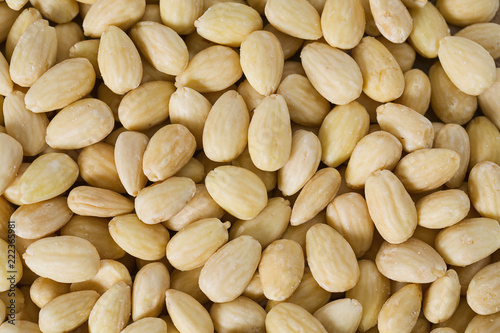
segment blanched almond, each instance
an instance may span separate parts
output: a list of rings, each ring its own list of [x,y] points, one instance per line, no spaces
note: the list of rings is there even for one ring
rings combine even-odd
[[[480,270],[472,279],[467,290],[467,302],[476,313],[483,315],[487,315],[497,313],[500,308],[500,304],[498,295],[499,293],[500,285],[498,277],[500,273],[500,263],[496,262],[489,265]]]
[[[413,20],[413,29],[409,37],[409,40],[412,45],[419,54],[427,58],[434,58],[438,56],[439,43],[442,38],[450,35],[450,30],[444,18],[439,10],[430,1],[426,1],[425,6],[410,9],[410,13]]]
[[[325,40],[327,41],[329,45],[343,49],[350,49],[356,46],[363,36],[365,28],[365,13],[360,0],[353,0],[340,2],[333,0],[323,1],[325,4],[321,16],[321,26]]]
[[[474,166],[469,175],[468,189],[471,201],[474,207],[482,216],[500,220],[500,211],[499,207],[500,197],[499,181],[500,177],[500,167],[493,162],[485,161]]]
[[[419,225],[427,228],[436,229],[444,228],[452,225],[460,221],[467,216],[470,208],[470,200],[466,193],[457,189],[438,191],[430,194],[420,199],[416,204]]]
[[[94,5],[88,11],[82,23],[85,35],[94,38],[99,38],[109,26],[115,26],[124,30],[126,30],[138,21],[144,15],[146,3],[142,0],[128,0],[124,1],[118,0],[96,0]]]
[[[102,332],[119,333],[127,324],[130,316],[131,304],[131,294],[130,287],[124,282],[117,283],[102,295],[97,301],[92,309],[88,320],[89,332]]]
[[[194,22],[205,10],[204,5],[208,5],[207,1],[199,0],[178,1],[176,0],[162,0],[159,5],[161,20],[165,25],[171,28],[181,35],[190,34],[195,30]]]
[[[266,312],[259,304],[244,296],[241,296],[230,302],[213,304],[210,309],[210,315],[214,324],[215,330],[220,333],[229,333],[234,331],[241,330],[246,332],[263,333],[265,332],[265,322]]]
[[[451,317],[459,304],[460,298],[460,284],[458,276],[454,270],[451,269],[446,272],[446,274],[434,281],[426,292],[423,301],[423,312],[427,320],[431,321],[433,323],[443,322]]]
[[[0,133],[0,156],[3,162],[0,167],[0,193],[3,193],[15,178],[18,171],[21,165],[23,156],[23,148],[21,144],[16,140],[7,134],[3,133]]]
[[[166,304],[167,310],[176,328],[178,328],[179,332],[189,332],[210,333],[214,331],[213,323],[207,310],[197,301],[191,296],[183,292],[172,289],[166,290]]]
[[[413,20],[408,10],[401,0],[370,0],[370,9],[377,27],[384,37],[394,43],[402,43],[408,38],[413,28]]]
[[[71,190],[68,196],[68,206],[74,213],[85,216],[108,217],[130,213],[134,208],[133,203],[127,198],[116,192],[106,189],[89,186],[78,186]]]
[[[165,298],[165,292],[170,288],[170,275],[165,265],[159,262],[153,262],[142,267],[137,273],[134,280],[132,292],[132,319],[136,321],[146,317],[154,317],[159,315],[164,306]]]
[[[362,318],[363,308],[361,304],[356,299],[343,298],[330,302],[315,312],[314,317],[319,320],[328,332],[335,332],[346,333],[355,331],[358,327]]]
[[[378,316],[378,328],[380,333],[399,332],[412,329],[416,324],[420,310],[422,299],[422,289],[420,285],[416,284],[409,284],[399,290],[390,297],[382,307]]]
[[[266,318],[266,331],[270,333],[277,333],[286,330],[291,331],[295,330],[313,333],[327,333],[326,329],[321,324],[319,320],[314,317],[300,306],[292,303],[281,303],[274,307],[268,314]]]
[[[277,0],[268,0],[265,6],[265,15],[271,24],[279,30],[292,36],[303,39],[316,40],[322,36],[320,16],[314,7],[306,0],[295,0],[291,1]]]

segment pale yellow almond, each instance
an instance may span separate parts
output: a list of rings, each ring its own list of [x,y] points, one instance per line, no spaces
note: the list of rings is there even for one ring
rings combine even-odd
[[[473,116],[477,108],[478,101],[476,96],[472,96],[465,93],[458,89],[446,74],[440,62],[436,62],[429,70],[429,77],[431,84],[431,106],[434,112],[439,119],[446,123],[456,123],[460,125],[467,123]]]
[[[360,273],[355,254],[348,242],[334,229],[328,225],[320,224],[316,224],[307,231],[306,240],[306,244],[307,260],[312,273],[319,285],[326,290],[332,292],[342,292],[350,289],[355,286],[358,281]]]
[[[310,82],[319,93],[329,101],[335,104],[342,105],[347,104],[359,97],[362,90],[363,82],[362,72],[352,57],[340,50],[323,43],[315,42],[303,47],[300,55],[304,69]]]
[[[26,108],[34,112],[45,112],[63,108],[74,102],[79,100],[93,89],[96,75],[91,63],[86,58],[75,58],[73,59],[68,59],[54,66],[44,73],[30,88],[26,94],[25,98]]]
[[[227,243],[211,256],[202,269],[199,279],[200,289],[207,295],[209,299],[215,302],[227,302],[232,300],[241,295],[250,281],[258,266],[261,256],[261,247],[260,243],[251,237],[245,235],[237,238]]]
[[[265,15],[267,19],[274,27],[283,32],[294,37],[310,40],[316,40],[322,37],[321,22],[320,15],[312,5],[306,0],[295,0],[291,1],[277,0],[268,0],[265,6]]]
[[[438,191],[430,194],[420,199],[416,204],[419,225],[428,228],[435,229],[439,229],[447,227],[459,222],[467,216],[470,208],[470,200],[466,193],[457,189],[453,189],[449,190]]]
[[[139,191],[143,189],[147,182],[147,178],[142,169],[142,164],[143,155],[146,149],[149,139],[146,135],[138,132],[128,131],[124,131],[117,138],[114,150],[114,161],[119,179],[129,195],[134,196],[138,195]]]
[[[45,138],[45,134],[48,123],[49,123],[45,114],[36,114],[26,109],[24,102],[25,93],[16,91],[6,96],[3,105],[3,113],[6,131],[6,133],[10,135],[18,141],[23,147],[24,155],[31,156],[37,155],[39,153],[46,147]]]
[[[500,167],[496,164],[488,161],[477,164],[472,170],[469,175],[468,189],[471,201],[474,207],[482,216],[500,220],[500,190],[499,186],[500,172]]]
[[[134,208],[134,204],[127,198],[118,193],[111,190],[89,186],[78,186],[71,190],[68,196],[68,207],[76,214],[84,216],[105,217],[110,217],[130,213]]]
[[[93,244],[84,239],[73,236],[56,236],[43,238],[31,244],[23,255],[24,261],[29,268],[39,276],[46,277],[58,282],[65,283],[81,282],[91,278],[96,275],[99,269],[99,255]]]
[[[449,0],[438,0],[436,3],[437,8],[443,15],[448,23],[459,26],[466,26],[475,23],[490,21],[495,15],[499,7],[499,2],[495,0],[482,0],[478,1],[473,4],[466,0],[451,1]]]
[[[2,196],[0,199],[0,238],[4,240],[8,240],[9,230],[9,224],[10,218],[13,212],[14,212],[14,208],[12,206],[6,199],[7,198]]]
[[[265,31],[269,31],[277,37],[281,45],[283,52],[284,58],[285,60],[291,58],[302,46],[304,40],[289,35],[280,31],[270,24],[267,24],[264,28]]]
[[[49,200],[32,204],[22,205],[14,212],[10,218],[10,220],[15,222],[15,232],[17,236],[28,239],[38,239],[53,233],[57,231],[69,221],[73,214],[68,207],[66,197],[57,197]]]
[[[0,261],[0,291],[3,292],[8,291],[11,287],[11,283],[17,284],[23,276],[23,262],[21,261],[21,257],[16,249],[14,249],[14,255],[12,252],[12,248],[11,244],[4,240],[0,238],[0,254],[2,255]],[[14,279],[8,279],[12,277],[13,275]]]
[[[151,138],[147,146],[143,156],[143,171],[150,181],[159,181],[164,180],[172,176],[180,170],[184,165],[188,163],[196,149],[196,142],[194,137],[185,126],[177,124],[171,124],[163,127],[157,131]]]
[[[396,166],[394,173],[400,180],[408,191],[412,193],[418,193],[430,190],[435,189],[444,184],[452,178],[458,170],[460,165],[460,155],[453,150],[441,148],[432,148],[430,149],[421,149],[413,152],[402,158]]]
[[[98,63],[101,74],[105,84],[116,94],[124,94],[133,89],[138,87],[141,82],[143,72],[142,65],[139,53],[136,47],[132,41],[123,30],[115,26],[109,26],[102,34],[100,41],[98,55]]]
[[[194,23],[197,33],[206,39],[216,43],[233,47],[238,47],[248,35],[257,30],[261,30],[263,26],[262,20],[258,12],[249,6],[233,2],[224,2],[211,5]]]
[[[259,94],[268,96],[276,91],[280,82],[283,70],[284,62],[284,54],[280,42],[276,36],[270,32],[264,31],[255,31],[250,34],[242,41],[240,49],[240,63],[244,74],[250,84]]]
[[[27,27],[21,36],[14,49],[10,62],[10,76],[13,82],[24,87],[30,87],[55,63],[57,50],[57,40],[55,28],[49,26],[49,22],[45,20],[37,20]]]
[[[267,192],[264,184],[260,178],[252,172],[241,167],[229,166],[221,166],[208,173],[206,177],[205,182],[208,192],[217,203],[225,210],[237,218],[247,220],[252,219],[263,210],[267,203]]]
[[[19,16],[15,15],[9,27],[10,30],[7,30],[8,34],[6,41],[5,48],[5,53],[6,59],[10,61],[15,47],[19,40],[21,36],[27,28],[29,26],[36,21],[43,18],[40,13],[36,8],[30,7],[32,8],[27,8],[20,12]]]
[[[21,199],[20,186],[20,180],[22,176],[30,164],[31,163],[22,163],[19,168],[17,174],[15,178],[5,190],[4,195],[3,193],[4,198],[8,200],[11,203],[19,206],[22,205]]]
[[[376,26],[383,36],[393,43],[402,43],[408,38],[413,28],[413,20],[408,10],[401,0],[369,0],[370,7]]]
[[[454,313],[451,318],[444,322],[433,325],[434,328],[449,328],[454,330],[450,333],[459,332],[463,332],[476,314],[469,306],[465,297],[462,297],[460,301],[459,305]]]
[[[462,29],[454,35],[457,36],[467,38],[474,41],[479,44],[487,50],[494,59],[500,58],[500,47],[496,41],[500,32],[500,25],[492,22],[486,23],[478,23],[472,24]]]
[[[500,107],[498,103],[498,99],[497,98],[500,85],[500,69],[497,68],[497,78],[495,82],[492,87],[490,87],[487,91],[482,94],[478,96],[478,100],[480,108],[483,113],[490,121],[494,123],[496,127],[500,129]]]
[[[138,258],[146,260],[159,260],[165,256],[166,245],[170,238],[169,234],[165,227],[161,224],[151,225],[144,224],[135,214],[129,214],[127,215],[117,216],[110,221],[109,226],[110,233],[115,242],[128,253]],[[136,236],[140,234],[140,239]]]
[[[292,74],[283,79],[278,88],[277,93],[285,99],[290,115],[291,120],[296,123],[307,126],[319,126],[330,110],[330,104],[325,98],[318,93],[307,78],[299,74]]]
[[[127,130],[140,131],[145,130],[162,123],[168,118],[169,112],[169,104],[170,98],[175,90],[175,86],[171,82],[159,81],[153,81],[141,85],[127,93],[120,102],[118,109],[118,114],[120,121]]]
[[[364,37],[358,45],[354,49],[352,55],[359,67],[363,76],[363,92],[371,98],[376,101],[384,103],[396,99],[401,96],[404,90],[404,75],[399,65],[387,48],[373,37]]]
[[[94,305],[99,297],[98,293],[92,290],[87,290],[83,291],[80,291],[68,293],[55,298],[45,305],[40,312],[39,324],[40,328],[43,332],[56,332],[69,331],[76,328],[82,324],[87,320]]]
[[[346,293],[346,297],[357,300],[361,305],[363,310],[360,323],[358,328],[360,332],[365,332],[377,324],[377,318],[380,310],[390,294],[390,283],[388,279],[379,272],[374,262],[367,260],[359,260],[360,277],[357,284]]]
[[[259,266],[260,279],[262,284],[264,295],[269,299],[279,301],[289,298],[297,288],[303,276],[305,263],[302,247],[297,242],[290,240],[277,240],[267,246],[263,252]]]
[[[414,283],[429,283],[444,275],[446,271],[446,265],[443,259],[431,246],[420,240],[413,237],[400,244],[392,244],[385,242],[378,251],[376,258],[377,269],[385,276],[394,281]]]
[[[278,188],[282,191],[283,195],[288,196],[295,194],[308,182],[317,170],[321,159],[321,145],[317,136],[311,132],[303,130],[299,130],[293,133],[290,157],[286,163],[278,172]]]
[[[201,267],[188,271],[181,271],[174,269],[171,274],[171,284],[170,288],[183,292],[190,295],[202,304],[206,304],[209,300],[207,296],[202,292],[198,283],[200,274],[203,267]]]
[[[376,131],[365,136],[358,142],[353,150],[345,171],[345,179],[349,187],[357,189],[363,187],[367,179],[372,172],[385,169],[390,170],[394,169],[402,154],[402,146],[399,140],[393,135],[384,131]]]
[[[171,28],[181,35],[185,35],[191,33],[195,30],[195,22],[203,13],[205,11],[204,6],[204,1],[200,0],[179,1],[173,0],[160,0],[160,11],[161,21],[167,26]]]
[[[115,164],[114,152],[114,148],[112,145],[100,142],[82,149],[78,157],[78,162],[80,173],[80,175],[89,185],[108,189],[117,192],[122,193],[126,192],[122,184],[121,184]]]
[[[1,3],[0,6],[0,17],[3,23],[4,21],[6,25],[1,27],[0,31],[0,39],[2,42],[6,39],[9,32],[9,30],[11,26],[15,21],[19,14],[19,12],[14,10],[9,7],[7,3]]]
[[[450,29],[440,11],[428,0],[423,7],[410,9],[410,13],[413,20],[413,29],[409,37],[409,40],[411,44],[420,55],[427,58],[434,58],[438,56],[439,43],[441,39],[447,36],[450,36]]]
[[[431,122],[421,114],[414,110],[404,105],[395,103],[388,103],[377,107],[377,120],[382,130],[389,132],[399,139],[405,152],[413,152],[417,150],[432,147],[434,136],[433,128]]]
[[[363,36],[365,29],[365,13],[360,0],[352,0],[340,2],[333,0],[329,0],[324,3],[324,7],[321,16],[321,26],[323,33],[325,39],[329,45],[342,49],[351,49],[357,45]]]
[[[281,237],[288,225],[290,218],[291,210],[289,201],[279,197],[275,197],[268,200],[266,207],[254,218],[250,220],[238,220],[233,223],[229,231],[230,233],[230,239],[234,239],[242,235],[248,235],[259,241],[263,248],[267,247],[271,243]],[[270,222],[272,218],[272,224]]]
[[[183,72],[176,77],[176,87],[187,87],[192,88],[201,93],[220,91],[230,86],[239,80],[242,75],[242,70],[240,64],[240,59],[238,53],[226,46],[217,45],[211,46],[199,52],[191,59]],[[214,71],[214,68],[224,68],[224,71]]]
[[[295,74],[299,74],[305,76],[306,76],[306,74],[301,62],[298,61],[286,60],[283,67],[282,82],[288,75]]]
[[[99,298],[92,309],[88,320],[89,332],[102,332],[119,333],[127,324],[129,320],[131,308],[131,288],[124,282],[119,282],[112,287]]]
[[[500,263],[496,262],[489,265],[480,270],[472,279],[467,290],[467,302],[475,312],[481,315],[489,315],[498,312],[500,308],[499,298],[500,288],[498,278],[500,271]]]
[[[79,57],[88,59],[92,65],[96,73],[96,78],[101,78],[100,72],[97,59],[98,55],[98,51],[100,40],[98,39],[93,39],[87,40],[80,41],[72,45],[69,50],[69,57],[72,58],[79,58]]]
[[[5,1],[10,8],[16,11],[18,11],[29,1],[27,0],[7,0]]]
[[[451,266],[450,268],[454,269],[457,272],[461,288],[460,295],[466,295],[469,284],[472,279],[481,269],[485,267],[491,263],[491,256],[487,256],[487,257],[469,265],[461,267],[459,266]]]
[[[412,69],[404,73],[405,83],[405,88],[402,95],[394,102],[404,105],[414,110],[423,115],[428,111],[431,98],[431,84],[428,76],[424,72],[419,69]]]
[[[166,254],[169,261],[175,268],[182,271],[191,270],[203,266],[208,259],[223,245],[229,240],[227,228],[231,225],[227,222],[223,224],[219,219],[213,218],[200,220],[189,225],[181,230],[167,243]]]
[[[360,1],[363,7],[365,14],[365,33],[370,36],[380,36],[381,34],[376,25],[374,19],[373,15],[371,11],[369,0],[362,0]]]
[[[258,271],[256,271],[249,283],[245,289],[241,297],[247,297],[251,299],[256,302],[262,302],[266,299],[263,292],[262,285],[260,279],[260,275]]]
[[[202,148],[202,135],[206,119],[212,106],[208,100],[202,95],[193,89],[185,87],[177,89],[171,96],[169,103],[169,113],[170,121],[175,124],[181,124],[188,128],[195,137],[197,144],[197,149]]]
[[[31,5],[40,11],[41,14],[48,19],[56,23],[65,23],[70,21],[75,18],[79,11],[79,7],[77,2],[73,0],[52,0],[48,1],[36,0],[30,0]]]
[[[290,223],[295,226],[303,223],[311,219],[326,207],[335,196],[340,186],[341,177],[338,171],[333,168],[325,168],[319,170],[303,187],[293,206],[293,207],[290,219]]]
[[[234,166],[242,167],[251,171],[257,175],[263,181],[268,192],[272,190],[276,187],[277,177],[277,173],[272,171],[264,171],[256,167],[252,160],[248,149],[245,149],[238,158],[232,161],[231,164]]]
[[[35,323],[25,320],[16,320],[14,325],[10,323],[7,321],[0,325],[0,332],[3,333],[39,333],[43,332],[39,329],[39,325]]]
[[[499,324],[500,320],[499,321],[500,314],[498,313],[487,315],[488,316],[478,315],[474,316],[467,327],[464,333],[477,333],[481,332],[488,333],[493,333],[499,330],[500,328]]]
[[[499,164],[500,162],[500,131],[487,117],[482,116],[474,118],[472,121],[470,121],[466,128],[470,143],[470,153],[469,170],[479,163],[485,161],[490,161]]]
[[[172,289],[166,290],[166,304],[167,310],[176,328],[181,332],[210,333],[214,331],[214,327],[208,311],[195,299],[191,296],[183,292]]]
[[[327,207],[327,216],[326,214],[327,223],[343,236],[350,245],[358,258],[360,257],[369,249],[372,242],[374,230],[374,225],[371,219],[365,199],[359,193],[350,192],[337,196]]]
[[[450,269],[444,275],[433,282],[425,293],[423,301],[423,312],[427,320],[433,323],[437,323],[442,322],[448,319],[452,316],[458,305],[460,300],[460,284],[458,276],[454,270]]]
[[[75,44],[79,42],[84,40],[84,37],[82,29],[77,23],[73,22],[67,22],[55,26],[56,34],[58,42],[57,43],[57,50],[56,63],[58,63],[69,58],[69,52],[71,47]]]
[[[221,218],[224,213],[223,209],[214,201],[203,184],[197,184],[195,193],[191,200],[187,203],[181,211],[167,221],[162,223],[170,230],[178,231],[190,224],[196,221],[206,218]]]
[[[398,291],[390,297],[382,307],[378,316],[378,328],[381,333],[410,331],[416,324],[420,310],[422,299],[422,289],[420,285],[416,284],[409,284]]]
[[[310,271],[309,267],[306,267],[301,281],[295,292],[284,302],[296,304],[303,308],[308,312],[312,314],[327,303],[330,299],[332,294],[321,287],[315,279]],[[268,300],[266,306],[266,311],[268,312],[279,304],[283,303],[283,301]]]
[[[413,233],[417,225],[417,213],[414,202],[399,179],[389,170],[374,171],[367,179],[365,185],[365,196],[370,215],[379,233],[387,242],[395,244],[401,243],[407,240]]]
[[[69,288],[69,284],[65,283],[60,283],[50,279],[42,277],[38,277],[33,283],[30,287],[30,297],[35,304],[40,308],[42,308],[51,301],[57,297],[70,292]]]
[[[126,283],[127,285],[132,286],[132,280],[127,267],[118,261],[114,260],[105,259],[100,261],[100,267],[98,273],[90,279],[85,281],[71,284],[70,291],[93,290],[97,292],[100,296],[108,290],[115,284],[122,281]]]
[[[138,333],[142,332],[161,333],[167,333],[167,323],[159,318],[143,318],[125,327],[120,333]]]
[[[450,188],[456,188],[461,185],[465,177],[469,163],[470,155],[470,142],[469,137],[466,131],[462,126],[455,124],[447,124],[441,128],[434,139],[434,148],[440,148],[451,149],[460,154],[460,162],[458,171],[455,174],[450,180],[446,182],[446,186]]]
[[[67,155],[63,153],[50,153],[40,156],[33,161],[26,170],[19,181],[20,193],[20,201],[24,204],[34,203],[53,198],[63,193],[71,187],[76,180],[79,174],[78,165]]]
[[[466,94],[477,96],[484,92],[492,86],[496,78],[496,72],[494,60],[488,52],[482,46],[475,42],[463,37],[449,36],[441,39],[438,54],[441,63],[445,72],[454,85]]]
[[[170,276],[166,266],[159,262],[153,262],[142,267],[137,273],[135,277],[132,292],[132,319],[135,321],[148,317],[155,317],[159,315],[164,306],[165,298],[165,293],[170,286]]]
[[[117,259],[121,258],[125,255],[125,251],[117,245],[111,236],[108,229],[108,220],[102,218],[73,215],[69,222],[64,225],[61,230],[61,235],[67,235],[74,236],[86,239],[92,243],[96,248],[101,259]]]
[[[325,333],[327,332],[319,320],[309,313],[304,308],[292,303],[281,303],[276,306],[270,311],[266,317],[266,331],[270,333],[275,333],[289,331],[299,331],[315,333]]]
[[[229,302],[213,304],[210,308],[210,315],[214,325],[215,330],[220,333],[228,333],[240,330],[241,331],[259,333],[266,333],[265,324],[266,312],[259,304],[244,296],[240,296],[234,300]]]
[[[180,74],[187,65],[189,56],[187,46],[179,35],[172,29],[159,23],[153,22],[138,22],[130,31],[130,36],[140,52],[155,68],[164,73],[172,75]]]
[[[144,14],[146,5],[145,1],[139,0],[128,0],[124,1],[114,0],[97,0],[90,8],[85,17],[82,24],[85,35],[94,38],[99,38],[109,26],[115,26],[124,30],[126,30],[138,21]]]
[[[315,312],[314,317],[319,320],[328,332],[332,332],[347,333],[356,331],[362,318],[363,308],[360,302],[354,299],[344,298],[330,302]]]
[[[394,43],[388,40],[382,36],[378,36],[376,39],[384,45],[394,57],[399,65],[403,73],[407,72],[412,68],[416,58],[416,53],[414,49],[411,45],[406,42],[400,43]],[[364,1],[370,1],[368,0],[361,0]]]
[[[153,81],[163,81],[174,82],[175,80],[175,76],[167,74],[164,73],[156,69],[150,62],[143,58],[141,58],[142,68],[143,73],[142,76],[141,84],[142,84]]]
[[[292,137],[289,113],[284,98],[279,95],[272,95],[265,98],[254,111],[253,116],[248,129],[248,142],[249,152],[253,162],[257,168],[266,171],[275,171],[281,168],[288,161],[290,154],[292,141]]]
[[[5,96],[9,95],[13,90],[13,84],[12,80],[10,76],[9,68],[9,64],[5,58],[2,53],[2,56],[0,56],[0,93]]]
[[[204,124],[202,138],[203,149],[207,157],[213,161],[220,162],[228,162],[237,158],[243,151],[247,145],[247,141],[249,121],[249,113],[245,104],[243,97],[234,90],[230,90],[222,95],[215,103],[210,110]]]
[[[500,231],[500,227],[497,221],[489,218],[468,218],[452,226],[443,229],[437,236],[435,242],[435,248],[448,264],[459,266],[466,266],[476,262],[488,256],[494,252],[499,248],[500,239],[499,235]]]
[[[90,98],[83,99],[69,105],[59,112],[50,122],[47,128],[46,140],[49,146],[56,149],[76,149],[86,147],[98,142],[107,136],[113,130],[114,124],[114,118],[110,108],[103,102],[97,99]],[[88,112],[90,108],[93,112]]]
[[[192,59],[196,54],[209,47],[212,46],[216,45],[216,44],[203,38],[196,31],[192,31],[189,35],[186,36],[185,41],[189,54],[189,59]],[[196,0],[194,1],[198,1],[200,0]]]
[[[364,107],[357,102],[352,102],[346,105],[340,105],[333,108],[325,118],[320,128],[318,136],[322,146],[322,161],[327,165],[331,167],[337,167],[348,159],[360,139],[367,133],[369,125],[369,116]]]

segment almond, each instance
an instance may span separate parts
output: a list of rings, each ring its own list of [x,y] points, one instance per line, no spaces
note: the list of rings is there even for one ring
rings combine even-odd
[[[142,267],[137,273],[135,277],[132,292],[132,319],[135,321],[148,317],[154,317],[159,315],[164,306],[165,298],[165,292],[170,288],[170,275],[165,265],[159,262],[153,262]]]
[[[161,20],[165,25],[171,28],[181,35],[190,34],[195,30],[194,22],[202,15],[205,10],[204,5],[208,5],[208,1],[198,0],[179,1],[175,0],[162,0],[159,5]]]
[[[321,24],[320,15],[312,5],[306,0],[295,0],[291,1],[279,0],[268,0],[265,6],[265,16],[270,23],[279,30],[294,37],[310,40],[316,40],[322,37]]]
[[[413,30],[413,20],[408,10],[401,0],[369,0],[370,7],[376,26],[383,36],[393,43],[401,43],[405,41]]]
[[[474,207],[482,216],[500,220],[500,212],[499,208],[500,196],[499,182],[500,176],[500,167],[496,164],[488,161],[484,161],[474,166],[469,175],[468,189],[471,201]]]
[[[68,206],[74,213],[85,216],[108,217],[130,213],[134,209],[134,205],[129,199],[111,190],[89,186],[78,186],[71,190],[68,196]]]
[[[102,332],[119,333],[127,324],[130,316],[131,304],[131,294],[130,287],[124,282],[119,282],[112,287],[99,298],[92,309],[88,320],[89,332]]]
[[[109,26],[115,26],[121,29],[126,30],[138,21],[144,15],[146,3],[142,0],[128,0],[124,1],[118,0],[96,0],[93,6],[88,11],[82,23],[85,35],[94,38],[99,38]]]
[[[284,329],[289,330],[297,330],[314,333],[327,333],[326,329],[321,324],[319,320],[314,317],[300,306],[292,303],[281,303],[272,309],[268,314],[266,318],[266,331],[270,333],[275,333],[280,332]]]
[[[188,294],[172,289],[166,290],[166,304],[167,310],[176,328],[181,332],[190,332],[209,333],[214,331],[213,323],[208,312],[201,304]]]

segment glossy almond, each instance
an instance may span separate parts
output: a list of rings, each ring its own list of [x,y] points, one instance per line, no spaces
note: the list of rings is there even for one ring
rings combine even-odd
[[[59,112],[50,122],[47,128],[46,140],[49,146],[56,149],[77,149],[89,146],[104,139],[113,130],[114,124],[114,118],[110,108],[103,102],[97,99],[90,98],[83,99],[69,105]]]
[[[194,137],[185,126],[177,124],[171,124],[163,127],[156,132],[151,138],[147,146],[143,156],[143,171],[150,181],[159,181],[164,180],[172,176],[180,170],[191,158],[196,148],[196,142]]]
[[[434,189],[444,184],[453,177],[458,170],[460,162],[460,155],[456,152],[448,149],[436,148],[430,149],[421,149],[409,154],[402,158],[395,168],[394,173],[398,177],[409,192],[416,193]]]
[[[73,236],[58,236],[42,238],[31,244],[23,255],[24,261],[29,268],[38,275],[60,282],[65,283],[81,282],[91,278],[96,275],[99,269],[99,255],[95,247],[88,240]]]
[[[289,113],[284,98],[279,95],[272,95],[265,98],[254,111],[248,130],[248,144],[249,152],[253,162],[257,168],[266,171],[275,171],[281,168],[289,159],[291,149],[292,139],[291,127]]]
[[[327,1],[322,1],[324,4],[323,10],[321,14],[321,26],[323,33],[325,39],[329,45],[343,49],[350,49],[356,46],[363,36],[365,28],[365,13],[360,0],[353,0],[341,2],[331,0]]]
[[[96,77],[95,72],[90,62],[84,58],[74,58],[65,60],[49,69],[32,85],[26,94],[25,98],[26,108],[34,112],[43,112],[52,111],[63,108],[87,95],[93,89]]]
[[[307,45],[303,48],[300,54],[303,66],[308,78],[316,90],[331,103],[342,105],[347,104],[359,97],[362,89],[363,83],[362,71],[356,62],[347,54],[338,49],[323,43],[315,42]]]
[[[427,1],[423,7],[410,8],[410,13],[413,20],[413,29],[409,37],[409,40],[412,45],[419,54],[427,58],[434,58],[438,56],[439,43],[442,38],[450,35],[450,30],[444,18],[439,10],[429,1]]]
[[[207,295],[209,299],[215,302],[227,302],[232,300],[241,295],[250,281],[258,266],[261,256],[261,246],[258,241],[249,236],[240,236],[226,244],[211,256],[202,269],[199,279],[200,289]]]
[[[358,264],[354,252],[349,244],[338,232],[328,225],[320,224],[316,224],[307,231],[306,238],[306,244],[307,260],[312,273],[319,285],[326,290],[332,292],[342,292],[350,289],[355,286],[358,281],[360,273]]]
[[[19,183],[21,197],[20,199],[22,203],[29,204],[38,202],[56,197],[69,189],[73,185],[77,178],[79,173],[78,166],[69,156],[63,153],[49,153],[40,156],[31,163],[22,176]]]
[[[262,20],[259,14],[256,10],[249,6],[233,2],[221,2],[210,6],[194,23],[197,33],[204,38],[216,43],[233,47],[238,47],[242,43],[244,39],[254,31],[261,30],[263,26]]]

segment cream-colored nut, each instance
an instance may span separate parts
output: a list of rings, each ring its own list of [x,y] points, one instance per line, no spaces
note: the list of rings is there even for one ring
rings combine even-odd
[[[148,317],[155,317],[159,315],[164,306],[165,298],[165,292],[170,288],[170,275],[165,265],[159,262],[153,262],[142,267],[137,273],[134,280],[132,292],[132,319],[135,321]]]
[[[437,8],[443,15],[448,23],[459,26],[466,26],[474,23],[490,21],[495,15],[499,7],[499,2],[496,0],[482,0],[472,3],[466,0],[450,1],[452,0],[438,0],[436,3]]]
[[[424,72],[419,69],[412,69],[404,72],[405,82],[405,88],[402,95],[395,102],[406,106],[414,110],[423,115],[428,111],[431,98],[431,84],[428,76]]]
[[[76,283],[72,283],[70,287],[70,291],[93,290],[97,292],[101,295],[111,288],[115,284],[122,281],[126,283],[127,285],[132,286],[132,279],[127,267],[123,264],[115,260],[104,259],[100,261],[100,267],[98,272],[95,276],[88,280]]]
[[[324,2],[324,6],[321,15],[321,26],[323,33],[325,39],[329,45],[342,49],[351,49],[357,45],[363,36],[365,29],[365,12],[360,0],[339,1],[329,0]]]
[[[314,317],[319,320],[328,332],[354,332],[359,326],[362,316],[363,308],[359,301],[354,299],[344,298],[330,302],[315,312]]]
[[[498,278],[500,273],[500,263],[496,262],[489,265],[480,270],[472,279],[467,290],[467,302],[475,312],[481,315],[487,315],[499,312],[500,306],[499,298],[498,296],[500,292],[500,282]]]
[[[500,164],[500,131],[487,117],[482,116],[476,117],[470,121],[466,128],[470,144],[470,153],[469,170],[479,163],[485,161],[490,161],[497,164]]]
[[[372,15],[375,23],[378,29],[385,38],[394,43],[401,43],[405,41],[413,30],[413,20],[408,10],[401,0],[369,0]]]
[[[470,198],[474,207],[482,216],[500,220],[500,211],[499,207],[500,197],[500,189],[498,185],[498,181],[500,178],[500,167],[492,162],[486,161],[478,164],[470,171],[469,178],[468,187]]]
[[[416,284],[409,284],[399,290],[388,299],[382,307],[378,316],[378,328],[381,333],[383,333],[408,331],[414,327],[417,321],[420,310],[422,299],[422,289],[420,285]]]
[[[130,213],[134,208],[134,204],[127,198],[116,192],[106,189],[89,186],[78,186],[71,190],[68,196],[68,206],[74,213],[85,216],[108,217]]]
[[[492,22],[486,23],[480,23],[472,24],[462,29],[455,34],[455,36],[464,37],[474,41],[479,44],[487,50],[494,59],[500,58],[500,46],[497,42],[500,31],[500,25]]]
[[[499,93],[500,85],[500,69],[497,68],[497,78],[495,82],[492,87],[491,87],[486,91],[482,94],[478,96],[479,105],[484,115],[500,129],[500,107],[497,97]]]
[[[117,283],[102,295],[97,301],[91,311],[88,321],[89,332],[109,332],[118,333],[126,326],[129,320],[131,308],[131,287],[124,282]]]
[[[275,306],[268,314],[265,321],[266,325],[266,331],[270,333],[275,333],[282,332],[283,328],[290,330],[295,330],[313,333],[325,333],[327,332],[319,320],[309,313],[304,308],[292,303],[282,303]]]
[[[441,229],[456,224],[466,217],[470,209],[470,200],[466,193],[458,189],[449,189],[435,192],[425,196],[416,202],[418,221],[418,225],[428,228],[435,229]]]
[[[265,16],[270,23],[279,30],[294,37],[310,40],[316,40],[322,37],[321,22],[319,13],[316,10],[307,0],[268,0],[265,6]]]
[[[446,272],[446,274],[434,281],[425,293],[423,301],[423,312],[427,320],[433,323],[437,323],[442,322],[448,319],[452,316],[458,305],[460,300],[460,284],[458,276],[454,270],[451,269]]]
[[[179,332],[189,332],[210,333],[214,331],[214,327],[208,311],[195,299],[191,296],[183,292],[172,289],[166,290],[166,304],[167,310],[176,328],[178,328]]]
[[[88,11],[83,20],[82,26],[84,30],[84,35],[94,38],[99,38],[109,26],[115,26],[121,29],[126,30],[138,21],[144,15],[146,3],[141,0],[128,0],[124,1],[118,0],[96,0],[93,5]]]

